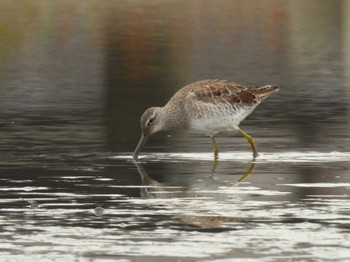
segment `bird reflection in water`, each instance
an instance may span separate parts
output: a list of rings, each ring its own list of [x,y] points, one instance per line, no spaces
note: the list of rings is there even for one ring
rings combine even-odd
[[[255,168],[255,163],[251,162],[248,166],[246,172],[239,177],[240,178],[232,183],[221,181],[216,176],[215,171],[219,161],[215,161],[209,176],[203,180],[199,181],[190,176],[178,182],[159,182],[161,178],[156,179],[147,174],[145,169],[140,162],[134,162],[142,179],[141,196],[142,198],[151,199],[174,199],[173,207],[177,209],[177,202],[175,199],[182,199],[186,202],[180,201],[180,205],[184,205],[188,202],[187,211],[179,207],[179,212],[176,216],[182,224],[193,226],[204,229],[209,229],[222,228],[224,225],[251,222],[253,219],[249,217],[241,217],[214,215],[203,215],[203,210],[194,215],[199,201],[218,201],[223,204],[232,205],[231,198],[237,198],[243,201],[247,196],[243,194],[234,194],[220,193],[218,188],[230,186],[234,187],[238,186],[240,182],[244,181],[250,176],[254,174]],[[193,203],[194,209],[191,209]],[[207,213],[210,213],[209,208]]]

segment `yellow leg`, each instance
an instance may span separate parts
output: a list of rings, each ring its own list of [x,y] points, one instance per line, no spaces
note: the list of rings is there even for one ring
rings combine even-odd
[[[251,162],[249,167],[244,175],[241,177],[240,178],[237,182],[238,183],[244,180],[248,177],[254,174],[255,169],[255,165],[254,162]]]
[[[218,159],[216,158],[218,157],[214,157],[213,164],[212,162],[212,167],[211,172],[213,176],[219,163]]]
[[[259,155],[258,154],[255,143],[254,142],[253,138],[241,129],[238,127],[239,132],[243,135],[251,146],[253,151],[253,158],[255,158]]]
[[[216,141],[214,136],[211,137],[214,147],[214,156],[216,160],[218,158],[219,148],[219,147]]]

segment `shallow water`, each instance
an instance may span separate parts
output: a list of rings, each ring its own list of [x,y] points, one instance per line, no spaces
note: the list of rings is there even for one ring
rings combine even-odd
[[[2,1],[0,5],[0,168],[0,261],[346,261],[350,261],[350,158],[349,107],[350,101],[349,68],[349,5],[347,1],[190,1],[83,1],[34,1],[19,4],[14,1]],[[260,155],[253,162],[249,144],[238,134],[224,133],[217,140],[221,149],[218,161],[213,161],[211,140],[204,136],[182,133],[160,133],[150,139],[140,154],[139,162],[135,163],[131,156],[140,136],[139,118],[146,107],[164,104],[180,86],[205,78],[225,78],[245,85],[280,84],[280,91],[264,101],[240,126],[255,139]]]
[[[95,259],[99,261],[121,259],[128,260],[211,261],[221,261],[227,258],[258,258],[264,261],[279,260],[349,260],[350,229],[349,210],[349,161],[343,158],[339,161],[322,162],[323,155],[308,153],[303,163],[298,156],[288,162],[264,160],[267,156],[253,163],[247,159],[224,160],[219,162],[215,170],[212,162],[201,157],[197,159],[168,154],[160,161],[158,155],[149,155],[136,164],[123,155],[104,158],[100,167],[78,168],[71,170],[52,170],[43,168],[31,169],[26,171],[15,169],[2,170],[0,212],[2,242],[1,255],[10,261],[24,261],[65,259],[82,261]],[[80,156],[79,162],[83,158],[91,161],[91,156]],[[95,161],[102,161],[95,156]]]

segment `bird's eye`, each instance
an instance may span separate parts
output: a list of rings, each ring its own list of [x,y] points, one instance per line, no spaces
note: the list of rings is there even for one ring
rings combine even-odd
[[[149,126],[153,124],[154,122],[154,118],[150,118],[148,122],[148,124]]]

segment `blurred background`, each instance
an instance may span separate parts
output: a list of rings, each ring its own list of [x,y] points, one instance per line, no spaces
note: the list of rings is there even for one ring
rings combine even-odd
[[[289,150],[299,149],[308,150],[343,151],[349,149],[350,45],[350,1],[291,0],[243,1],[238,0],[144,1],[140,0],[122,1],[44,1],[40,0],[20,1],[2,0],[0,11],[0,144],[6,161],[12,156],[17,160],[25,156],[55,153],[104,152],[132,152],[140,136],[139,118],[145,109],[151,106],[162,106],[180,87],[195,81],[210,78],[228,79],[244,85],[251,86],[275,83],[281,86],[280,92],[269,97],[241,126],[254,137],[263,151]],[[183,134],[171,136],[161,134],[151,139],[144,150],[211,151],[210,139]],[[233,138],[231,133],[223,144],[224,150],[247,149],[243,138]]]

